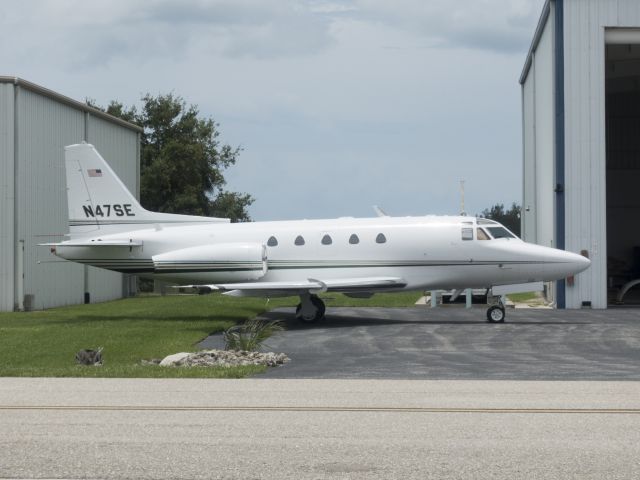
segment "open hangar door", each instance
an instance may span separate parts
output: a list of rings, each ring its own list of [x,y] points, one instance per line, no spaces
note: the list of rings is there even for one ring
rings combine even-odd
[[[640,30],[625,30],[625,32],[615,31],[607,33],[606,57],[605,61],[606,129],[607,270],[608,304],[640,305]]]

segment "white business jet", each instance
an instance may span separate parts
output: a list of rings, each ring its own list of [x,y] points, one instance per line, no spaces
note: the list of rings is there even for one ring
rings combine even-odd
[[[296,317],[305,322],[315,322],[324,317],[325,306],[318,294],[324,292],[341,292],[351,296],[367,297],[379,292],[446,289],[459,292],[467,288],[490,288],[495,286],[554,280],[574,275],[588,268],[590,260],[577,254],[523,242],[496,221],[463,216],[390,217],[382,215],[374,218],[231,223],[226,219],[148,212],[142,207],[92,145],[84,143],[65,147],[70,234],[69,240],[49,245],[53,253],[68,260],[111,270],[169,282],[204,292],[218,291],[235,296],[300,296]],[[487,310],[489,322],[503,322],[505,317],[504,307],[500,301]]]

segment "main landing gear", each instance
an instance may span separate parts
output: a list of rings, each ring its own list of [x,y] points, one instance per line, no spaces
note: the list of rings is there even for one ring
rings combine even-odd
[[[301,302],[296,309],[296,318],[305,323],[314,323],[324,318],[325,310],[325,304],[317,295],[305,294],[300,296]]]
[[[505,308],[501,298],[499,296],[496,304],[490,306],[487,311],[487,318],[488,322],[493,323],[504,323],[505,319]]]

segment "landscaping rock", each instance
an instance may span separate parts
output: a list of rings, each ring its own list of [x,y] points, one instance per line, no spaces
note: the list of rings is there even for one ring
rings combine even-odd
[[[238,351],[228,350],[217,350],[205,350],[193,353],[181,353],[168,356],[160,362],[160,366],[234,366],[257,365],[263,365],[271,367],[282,365],[290,361],[289,357],[283,353]]]
[[[174,366],[181,365],[184,360],[191,354],[186,352],[182,352],[180,353],[173,354],[166,357],[160,362],[159,366]]]
[[[103,364],[102,353],[102,347],[96,350],[83,349],[76,353],[75,357],[76,363],[83,365],[92,366],[100,366]]]

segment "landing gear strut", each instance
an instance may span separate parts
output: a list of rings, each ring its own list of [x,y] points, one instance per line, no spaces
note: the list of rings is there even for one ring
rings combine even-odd
[[[314,323],[324,318],[325,310],[325,304],[317,295],[305,294],[300,296],[301,302],[296,309],[296,318],[305,323]]]
[[[499,299],[497,303],[489,307],[487,311],[487,318],[488,322],[493,323],[504,323],[505,319],[505,308],[501,298],[499,297]]]

